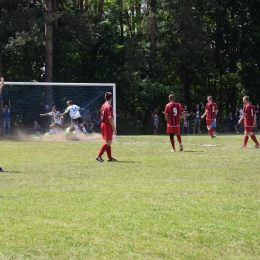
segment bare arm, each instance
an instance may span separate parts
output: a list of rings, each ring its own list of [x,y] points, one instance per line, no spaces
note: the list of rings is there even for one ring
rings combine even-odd
[[[253,126],[256,126],[256,114],[254,114],[254,119]]]
[[[204,107],[204,105],[201,101],[200,103],[201,105],[201,109],[205,108]]]
[[[168,114],[165,113],[164,115],[166,120],[167,122],[168,120]]]
[[[182,116],[184,120],[184,125],[187,126],[187,123],[185,113],[183,111]]]
[[[114,134],[117,134],[117,131],[115,126],[113,117],[111,117],[110,116],[109,121],[112,127]]]
[[[57,116],[65,116],[68,112],[65,111],[59,115]]]
[[[40,114],[41,117],[49,116],[49,114],[47,113],[43,114]]]
[[[207,109],[201,117],[202,120],[208,113]]]
[[[239,125],[243,120],[245,116],[243,113],[239,121],[238,122]]]

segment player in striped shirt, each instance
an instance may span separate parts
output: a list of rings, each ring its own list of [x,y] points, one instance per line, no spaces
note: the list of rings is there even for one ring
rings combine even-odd
[[[187,127],[187,123],[184,111],[180,103],[175,102],[175,98],[174,94],[170,94],[169,97],[169,101],[171,101],[167,104],[166,104],[164,112],[165,118],[167,122],[167,133],[168,133],[170,137],[170,141],[172,146],[172,150],[170,151],[175,152],[175,147],[174,134],[176,134],[180,147],[180,151],[183,151],[182,138],[181,140],[180,131],[180,116],[182,116],[184,120],[184,124],[186,128]]]
[[[215,138],[216,136],[214,132],[214,129],[212,128],[212,124],[216,118],[216,116],[218,112],[218,107],[216,103],[212,101],[212,96],[208,96],[207,101],[208,99],[208,102],[205,107],[205,112],[201,117],[202,120],[206,115],[206,123],[208,131],[209,135],[210,133],[211,138]]]
[[[260,145],[256,137],[253,133],[253,127],[257,126],[256,125],[256,115],[254,106],[249,103],[249,97],[244,95],[243,100],[244,105],[243,109],[243,113],[239,121],[238,120],[238,124],[241,124],[242,120],[244,120],[244,129],[245,127],[244,134],[244,142],[242,147],[246,147],[249,137],[250,135],[251,139],[255,142],[255,148],[259,148],[260,146]]]

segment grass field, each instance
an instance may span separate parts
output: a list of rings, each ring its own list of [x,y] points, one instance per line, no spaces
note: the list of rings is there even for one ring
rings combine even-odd
[[[1,149],[0,161],[3,168],[10,172],[0,173],[0,259],[65,259],[222,259],[260,259],[260,149],[253,149],[253,142],[249,140],[248,149],[238,148],[242,143],[243,135],[219,136],[212,141],[207,135],[183,136],[184,152],[170,153],[170,144],[167,136],[118,136],[113,145],[113,156],[119,161],[115,163],[100,163],[94,160],[102,141],[82,142],[70,142],[0,141]]]

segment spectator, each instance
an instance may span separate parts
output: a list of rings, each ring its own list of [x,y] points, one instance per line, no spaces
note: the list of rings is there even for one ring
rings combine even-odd
[[[258,130],[260,126],[260,107],[258,103],[255,108],[256,118],[256,130],[258,133]]]
[[[193,111],[194,121],[193,130],[193,134],[195,134],[196,130],[196,125],[198,128],[198,134],[200,134],[201,133],[200,128],[201,118],[200,118],[202,113],[202,109],[204,109],[204,106],[202,102],[200,102],[201,106],[200,108],[199,104],[196,104],[196,106],[194,110]]]
[[[237,109],[233,111],[230,113],[230,122],[231,124],[234,128],[237,133],[239,133],[238,129],[237,129],[239,117],[239,108],[235,108]]]
[[[95,128],[96,132],[100,132],[101,117],[100,116],[98,111],[99,110],[95,111],[92,122],[93,122],[94,126],[93,128]]]
[[[236,128],[237,132],[244,132],[244,125],[242,124],[237,124]],[[239,121],[243,114],[243,108],[239,108],[238,113],[238,121]]]
[[[153,121],[154,135],[158,135],[158,122],[159,118],[157,113],[155,108],[153,114],[152,112]]]
[[[34,134],[38,136],[40,133],[39,131],[41,127],[40,126],[36,120],[34,123]]]
[[[184,112],[187,123],[187,134],[189,134],[189,124],[190,126],[189,122],[190,123],[189,117],[190,119],[190,112],[188,110],[187,105],[184,105]],[[182,121],[182,134],[184,134],[184,121]]]
[[[91,115],[88,109],[86,109],[84,114],[83,115],[83,123],[85,126],[88,132],[92,132],[93,131],[94,123],[92,122]]]
[[[4,117],[4,121],[3,132],[5,135],[6,129],[7,127],[8,133],[9,135],[10,133],[10,114],[11,104],[9,99],[9,105],[10,106],[6,105],[4,107],[3,102],[2,100],[2,108]]]
[[[242,117],[243,113],[243,108],[240,108],[239,111],[239,119]]]

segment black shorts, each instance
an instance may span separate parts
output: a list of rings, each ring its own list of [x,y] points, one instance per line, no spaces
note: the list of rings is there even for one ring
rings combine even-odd
[[[73,124],[74,123],[77,123],[82,124],[83,123],[82,118],[83,117],[78,117],[80,118],[72,119]]]

